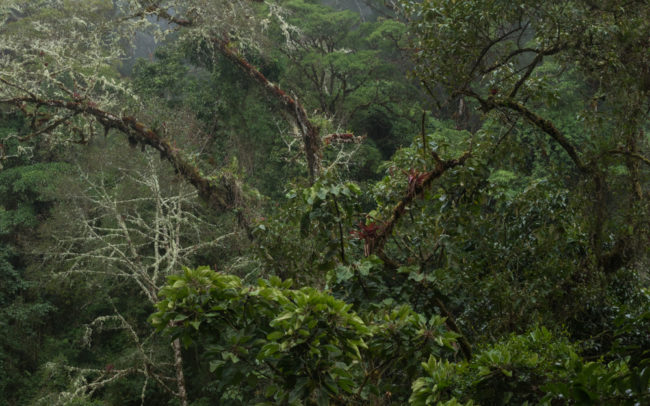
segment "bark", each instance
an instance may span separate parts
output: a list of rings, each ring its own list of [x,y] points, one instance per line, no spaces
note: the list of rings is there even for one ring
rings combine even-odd
[[[126,135],[131,146],[149,146],[160,152],[161,157],[170,162],[177,173],[178,173],[197,189],[199,195],[211,208],[220,213],[231,211],[243,207],[243,193],[236,179],[224,177],[217,182],[204,176],[197,167],[184,158],[181,150],[172,145],[169,141],[160,136],[156,130],[148,127],[131,116],[119,116],[93,106],[93,102],[69,101],[58,99],[47,99],[30,96],[0,101],[0,103],[11,104],[24,111],[26,105],[45,107],[68,111],[75,114],[81,114],[95,120],[103,126],[107,134],[110,129],[115,129]],[[239,219],[241,225],[248,230],[248,221],[241,215]]]
[[[630,173],[630,180],[632,189],[634,193],[635,201],[641,201],[643,198],[643,190],[640,179],[640,170],[641,162],[634,156],[640,156],[636,134],[633,133],[628,135],[626,149],[631,152],[626,157],[626,165]]]
[[[174,353],[174,364],[176,376],[177,388],[177,396],[182,406],[188,406],[188,401],[183,369],[183,365],[181,348],[180,339],[176,339],[172,341],[172,346]]]
[[[261,85],[262,89],[284,109],[295,121],[302,135],[308,168],[309,177],[312,183],[320,175],[322,154],[321,149],[320,129],[311,122],[302,104],[295,98],[288,95],[275,84],[271,82],[257,69],[248,62],[231,44],[226,36],[214,36],[211,40],[215,47],[222,55],[245,73],[251,79]],[[193,27],[194,23],[190,20],[176,17],[171,15],[165,10],[152,6],[148,11],[181,27]]]
[[[433,153],[436,160],[436,168],[430,171],[420,175],[414,185],[407,192],[404,196],[394,207],[388,220],[381,225],[373,237],[366,241],[368,248],[366,253],[370,254],[382,251],[396,224],[404,214],[408,206],[419,196],[420,196],[429,188],[433,181],[443,175],[447,170],[457,166],[463,165],[466,160],[471,157],[471,152],[468,151],[458,158],[444,161],[439,158],[437,154]]]
[[[222,55],[233,63],[238,67],[250,78],[261,85],[265,92],[279,103],[283,110],[293,117],[302,135],[310,180],[313,182],[319,175],[321,171],[321,149],[322,143],[320,138],[319,129],[311,123],[305,110],[301,103],[294,98],[288,95],[276,85],[271,82],[258,70],[254,67],[244,58],[230,47],[228,41],[216,38],[213,38],[213,42]]]
[[[478,101],[482,108],[486,113],[497,108],[502,108],[516,112],[536,127],[548,135],[562,147],[582,174],[588,174],[593,172],[592,168],[586,165],[579,156],[579,152],[576,146],[572,144],[566,136],[550,121],[541,116],[520,103],[508,98],[503,99],[490,97],[486,99],[482,98],[477,94],[472,91],[466,90],[461,93]]]

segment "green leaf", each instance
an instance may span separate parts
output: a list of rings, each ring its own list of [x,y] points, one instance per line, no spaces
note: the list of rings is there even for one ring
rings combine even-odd
[[[273,332],[267,335],[267,339],[271,341],[276,341],[280,338],[284,336],[284,333],[281,331],[273,331]]]
[[[213,372],[224,365],[225,365],[225,361],[219,360],[211,360],[209,364],[209,368],[210,372]]]

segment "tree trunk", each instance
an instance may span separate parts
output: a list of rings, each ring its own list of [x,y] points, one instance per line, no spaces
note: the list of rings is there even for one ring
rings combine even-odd
[[[188,406],[187,392],[184,378],[183,367],[183,363],[181,351],[181,345],[179,339],[175,339],[172,343],[174,354],[174,363],[176,375],[177,389],[177,395],[180,401],[181,406]]]

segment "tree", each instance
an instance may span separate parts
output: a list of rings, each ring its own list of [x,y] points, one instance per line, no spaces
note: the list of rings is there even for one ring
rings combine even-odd
[[[373,23],[362,23],[358,14],[348,11],[337,11],[314,2],[296,1],[284,4],[288,14],[287,22],[292,26],[301,26],[300,30],[289,31],[285,47],[280,49],[290,62],[289,70],[286,74],[287,82],[294,90],[317,99],[307,104],[317,106],[319,113],[329,117],[344,128],[357,113],[372,106],[381,107],[396,104],[399,92],[406,93],[400,86],[404,82],[395,80],[402,73],[394,60],[399,60],[399,48],[404,32],[405,26],[390,20]]]
[[[311,287],[290,289],[291,281],[281,281],[277,276],[250,286],[236,276],[212,271],[204,266],[196,269],[185,268],[182,274],[173,276],[161,293],[164,298],[157,306],[158,310],[151,318],[153,324],[173,336],[198,347],[204,355],[203,363],[208,363],[216,389],[208,401],[226,404],[249,404],[253,402],[324,404],[383,404],[392,400],[404,402],[408,394],[408,386],[403,379],[405,370],[418,370],[416,358],[425,353],[443,354],[453,350],[455,334],[445,330],[443,318],[433,317],[428,320],[412,311],[408,306],[388,307],[378,310],[374,318],[364,320],[347,304]]]
[[[57,219],[53,220],[59,230],[53,234],[57,244],[50,249],[51,261],[63,264],[62,269],[55,274],[60,278],[69,278],[81,274],[93,284],[122,285],[121,290],[137,292],[147,300],[149,310],[159,301],[158,294],[167,277],[205,252],[219,247],[234,234],[227,233],[215,236],[218,226],[209,222],[201,215],[196,200],[197,192],[182,184],[171,181],[151,154],[147,154],[141,165],[133,165],[129,168],[106,168],[92,175],[82,172],[78,174],[83,184],[76,196],[63,196],[66,202],[61,208]],[[161,344],[143,324],[144,320],[128,320],[122,313],[130,309],[119,309],[121,298],[112,296],[120,293],[108,291],[104,293],[112,304],[115,313],[100,315],[87,324],[85,340],[90,347],[93,336],[107,330],[122,330],[130,337],[134,349],[124,349],[125,353],[136,352],[134,357],[125,356],[123,361],[93,368],[64,365],[57,366],[76,376],[71,389],[61,395],[60,400],[68,400],[91,395],[97,390],[131,375],[143,375],[142,402],[145,402],[146,387],[151,380],[177,398],[183,406],[188,404],[187,391],[183,370],[183,360],[179,339],[172,342],[172,355],[166,352]],[[166,363],[168,358],[173,358],[172,375]],[[74,212],[68,207],[78,207]]]
[[[337,143],[355,141],[362,144],[357,161],[369,156],[375,151],[387,159],[398,147],[410,142],[405,135],[415,131],[423,98],[414,81],[405,80],[406,73],[412,69],[406,50],[406,25],[392,19],[381,19],[366,21],[358,14],[349,10],[335,10],[317,1],[289,1],[281,3],[285,11],[288,28],[276,27],[277,51],[271,54],[271,64],[281,70],[280,84],[299,96],[305,105],[314,109],[312,115],[326,119],[321,128],[330,134],[324,137],[325,149]],[[368,172],[373,172],[372,163],[355,162],[364,176],[356,178],[368,177]],[[354,134],[355,138],[339,138],[338,134]]]
[[[233,30],[243,44],[252,44],[253,31],[248,19],[254,12],[250,7],[252,2],[183,2],[179,5],[174,2],[130,2],[126,4],[103,1],[87,3],[82,7],[73,2],[44,1],[22,6],[11,2],[2,8],[5,27],[3,31],[4,54],[13,56],[3,60],[2,92],[0,96],[0,103],[12,106],[30,117],[34,131],[31,137],[50,136],[58,142],[86,143],[96,134],[116,130],[126,135],[130,143],[150,146],[159,151],[191,183],[201,190],[200,194],[218,210],[233,208],[224,198],[237,185],[222,178],[223,184],[205,178],[196,167],[187,161],[179,150],[161,135],[160,130],[148,127],[123,111],[110,112],[122,104],[134,102],[133,94],[129,87],[118,80],[114,67],[125,54],[123,42],[128,43],[137,30],[150,29],[161,37],[176,29],[166,30],[148,20],[147,15],[166,19],[175,27],[189,27],[182,31],[189,40],[198,36],[207,42],[210,48],[231,61],[253,80],[261,85],[295,121],[303,136],[310,177],[314,178],[320,170],[320,140],[317,128],[310,122],[302,105],[289,96],[251,65],[231,46],[228,34]],[[65,18],[59,18],[61,12],[74,16],[72,25],[68,26]],[[48,32],[67,32],[67,35],[46,37]],[[27,37],[40,39],[35,46],[25,41]],[[217,19],[204,19],[210,13],[221,16]],[[182,14],[172,16],[168,12],[171,8]]]
[[[563,165],[561,169],[571,176],[577,176],[593,202],[588,214],[591,224],[591,249],[598,268],[610,274],[635,260],[635,248],[647,241],[648,231],[642,207],[647,208],[647,170],[642,170],[642,165],[648,166],[647,145],[648,95],[650,91],[647,53],[649,26],[646,19],[650,10],[645,2],[633,1],[614,7],[612,2],[571,1],[565,2],[464,2],[460,5],[444,1],[406,2],[405,7],[416,35],[413,44],[418,74],[423,81],[444,87],[447,96],[457,101],[464,110],[463,100],[474,101],[482,113],[505,124],[525,122],[560,148],[572,166]],[[626,168],[627,191],[617,191],[626,204],[610,204],[612,180],[620,181],[612,172],[620,164]],[[552,115],[553,106],[566,106],[578,117],[567,122]],[[577,82],[572,99],[555,90],[572,79]],[[613,242],[605,237],[612,234]]]
[[[186,267],[163,287],[155,264],[170,260],[160,244],[169,240],[157,218],[167,218],[175,209],[158,211],[157,201],[141,206],[129,196],[118,204],[110,192],[112,179],[122,176],[104,172],[89,199],[104,208],[98,212],[88,209],[78,236],[68,240],[66,273],[108,265],[134,286],[158,309],[150,321],[162,332],[169,334],[181,358],[180,341],[201,355],[192,369],[206,389],[193,387],[175,376],[181,403],[185,387],[198,402],[248,404],[253,402],[311,404],[625,403],[644,401],[648,395],[648,40],[650,11],[646,1],[385,1],[400,20],[360,25],[353,15],[322,9],[315,1],[40,1],[35,7],[11,2],[3,7],[0,101],[16,114],[23,114],[31,129],[31,135],[5,135],[0,157],[10,163],[37,141],[92,143],[96,134],[122,133],[133,147],[156,149],[228,225],[235,217],[249,243],[231,244],[238,261],[254,265],[237,276],[207,267]],[[234,161],[206,164],[187,127],[215,129],[219,122],[195,126],[191,102],[171,100],[169,88],[197,72],[185,68],[192,62],[222,73],[226,65],[271,101],[267,114],[283,114],[301,142],[307,174],[267,199],[246,187]],[[413,97],[420,128],[404,131],[413,137],[384,164],[385,178],[359,187],[321,151],[321,137],[329,145],[359,140],[347,131],[320,135],[331,123],[310,119],[307,111],[318,110],[358,126],[355,118],[378,86],[360,67],[389,48],[371,41],[408,32],[416,75],[431,100]],[[152,83],[139,76],[135,91],[116,69],[131,35],[146,28],[171,44],[191,47],[187,62],[160,53],[157,62],[140,63]],[[77,387],[90,392],[108,379],[142,371],[148,377],[164,379],[146,366],[151,352],[137,345],[136,368],[69,370],[98,380]],[[138,330],[116,303],[117,314],[96,321],[113,321],[137,338]],[[264,51],[266,44],[283,43],[284,57]],[[337,31],[323,21],[322,14],[349,29]],[[384,109],[390,108],[384,93],[374,93]],[[413,128],[414,111],[399,126]],[[422,105],[437,105],[432,113],[419,114]],[[179,258],[167,264],[191,264],[192,258]],[[353,42],[369,30],[367,44]],[[171,123],[161,116],[178,111]],[[250,134],[252,143],[269,136]],[[370,64],[377,75],[384,64]],[[182,240],[195,245],[191,232]]]
[[[0,375],[0,395],[3,405],[10,405],[27,395],[25,388],[29,387],[30,373],[36,370],[41,359],[41,337],[46,330],[47,318],[54,312],[54,307],[37,289],[38,283],[28,273],[24,257],[29,250],[28,246],[40,217],[48,212],[53,200],[53,192],[43,185],[66,172],[65,165],[53,164],[26,164],[4,169],[0,174],[0,277],[3,282],[0,291],[0,363],[2,371]]]

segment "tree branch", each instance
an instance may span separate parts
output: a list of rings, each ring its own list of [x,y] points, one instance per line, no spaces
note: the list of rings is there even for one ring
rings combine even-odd
[[[464,164],[467,159],[471,157],[471,150],[466,152],[458,158],[444,161],[434,152],[432,152],[436,161],[436,168],[421,175],[421,176],[412,189],[411,187],[399,203],[392,209],[390,218],[378,229],[374,237],[369,242],[369,254],[380,252],[382,251],[396,224],[403,215],[410,204],[419,196],[420,196],[429,188],[433,181],[443,175],[447,170]]]
[[[522,76],[517,82],[507,97],[514,98],[518,92],[520,88],[528,79],[535,69],[542,61],[545,56],[552,55],[560,51],[563,47],[557,46],[547,50],[539,51],[533,60],[528,66],[525,73]]]
[[[484,112],[488,112],[493,109],[501,107],[518,113],[537,128],[544,132],[557,142],[565,150],[580,172],[584,174],[593,172],[591,168],[584,163],[580,157],[577,149],[553,123],[539,115],[520,103],[508,98],[503,99],[490,97],[484,99],[474,92],[468,89],[458,92],[473,98],[478,101]]]
[[[309,176],[312,181],[316,179],[319,175],[321,170],[321,141],[319,133],[319,128],[312,124],[304,108],[300,102],[294,98],[288,95],[276,85],[271,82],[258,70],[249,63],[238,53],[231,48],[228,41],[217,38],[211,38],[214,44],[223,56],[232,62],[238,67],[250,78],[261,85],[265,92],[279,102],[280,106],[291,116],[294,118],[302,134],[308,168]]]
[[[13,105],[22,110],[25,104],[64,110],[91,117],[103,126],[107,132],[111,129],[115,129],[126,135],[132,145],[149,146],[160,152],[161,157],[170,162],[177,173],[178,173],[197,189],[200,197],[213,209],[218,212],[227,212],[242,206],[242,192],[240,186],[235,179],[224,177],[217,182],[204,176],[197,167],[184,159],[180,150],[164,139],[154,130],[130,116],[121,117],[93,106],[92,102],[83,103],[76,101],[69,101],[57,99],[47,99],[30,96],[26,97],[18,97],[7,100],[0,100],[0,103]],[[248,229],[247,221],[242,215],[239,219],[241,225]]]
[[[215,36],[210,39],[219,52],[238,67],[250,78],[262,86],[266,93],[279,102],[283,109],[294,118],[302,134],[306,157],[309,175],[312,182],[318,177],[321,171],[321,142],[318,128],[311,123],[303,106],[295,98],[288,95],[276,85],[269,81],[265,76],[234,49],[228,39]],[[182,27],[195,27],[194,21],[178,18],[170,14],[156,5],[151,5],[147,11]]]
[[[623,149],[614,149],[607,152],[610,154],[619,155],[623,155],[631,157],[641,161],[647,165],[650,166],[650,159],[638,153]]]

